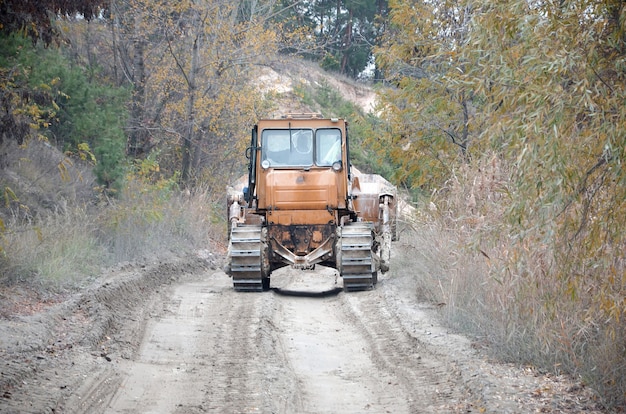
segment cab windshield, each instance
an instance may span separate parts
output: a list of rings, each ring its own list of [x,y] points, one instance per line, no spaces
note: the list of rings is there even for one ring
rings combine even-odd
[[[265,129],[262,133],[262,161],[268,161],[269,167],[305,167],[314,165],[319,166],[331,166],[335,162],[341,160],[341,131],[336,128],[323,128],[315,130],[309,129]]]

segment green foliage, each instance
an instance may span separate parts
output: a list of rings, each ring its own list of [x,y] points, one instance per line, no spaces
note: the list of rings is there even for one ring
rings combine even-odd
[[[350,151],[352,163],[365,172],[377,173],[407,188],[411,188],[411,183],[414,178],[411,174],[415,169],[414,159],[408,161],[394,155],[398,151],[404,151],[396,145],[388,145],[384,138],[389,133],[388,124],[375,115],[371,114],[365,114],[356,104],[344,99],[338,90],[326,81],[320,81],[314,88],[303,83],[296,86],[295,91],[301,102],[328,117],[340,117],[348,120],[350,124]],[[417,185],[413,190],[418,190]]]
[[[368,114],[364,116],[359,115],[351,119],[350,130],[352,162],[365,172],[379,174],[393,182],[402,186],[406,186],[399,172],[399,165],[393,163],[393,159],[390,155],[393,148],[382,145],[380,138],[384,133],[385,124],[376,116],[372,114]]]
[[[320,61],[320,67],[328,71],[337,72],[340,70],[340,62],[335,55],[334,55],[330,53],[326,53],[322,59]]]
[[[175,191],[180,190],[178,185],[179,179],[179,173],[177,172],[170,176],[164,175],[158,162],[159,153],[151,153],[147,158],[135,160],[132,171],[128,178],[130,182],[134,181],[140,184],[140,186],[146,190],[161,194],[160,198],[166,199]]]
[[[344,99],[338,91],[326,82],[322,82],[314,89],[313,98],[320,107],[322,111],[322,113],[328,116],[335,116],[349,119],[359,112],[360,112],[356,105]]]
[[[4,137],[12,139],[21,144],[30,137],[32,132],[48,126],[50,121],[55,115],[53,108],[49,111],[44,108],[50,105],[53,99],[50,89],[53,82],[30,85],[28,79],[31,72],[31,68],[20,63],[19,60],[34,60],[33,49],[26,40],[15,36],[0,36],[0,101],[2,105],[3,114],[0,118],[0,127],[2,131],[0,143]]]
[[[310,87],[304,84],[300,84],[295,88],[295,92],[303,103],[329,117],[340,117],[349,121],[350,147],[351,163],[365,172],[376,173],[392,179],[398,179],[397,166],[389,155],[391,148],[382,144],[379,138],[385,125],[377,116],[370,114],[365,114],[356,104],[344,99],[337,89],[325,81],[321,81],[314,87]]]
[[[31,120],[30,128],[37,131],[59,146],[72,153],[87,155],[84,150],[85,144],[92,149],[97,161],[96,171],[100,184],[107,188],[114,188],[120,184],[116,182],[123,177],[122,164],[124,160],[125,137],[123,129],[128,114],[124,103],[130,97],[126,90],[109,86],[90,79],[84,68],[71,64],[71,60],[64,56],[61,50],[39,46],[33,46],[29,40],[14,36],[0,38],[1,47],[0,66],[16,73],[12,84],[18,84],[31,95],[39,98],[25,100],[13,111],[18,114],[27,114]]]
[[[385,26],[385,18],[388,7],[388,0],[364,1],[341,0],[337,1],[320,0],[294,3],[286,0],[277,2],[274,21],[285,25],[285,33],[304,29],[307,33],[302,42],[288,45],[284,49],[288,51],[304,50],[302,54],[306,58],[319,62],[322,68],[349,76],[354,79],[360,75],[370,62],[372,55],[372,45],[379,44],[381,34]]]
[[[114,137],[108,137],[106,135],[100,139],[99,145],[95,148],[94,152],[98,162],[94,169],[98,182],[103,186],[103,190],[112,195],[118,193],[123,183],[125,172],[123,161],[125,150],[124,142]]]

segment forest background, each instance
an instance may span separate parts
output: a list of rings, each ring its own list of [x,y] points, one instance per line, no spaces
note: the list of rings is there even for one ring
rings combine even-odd
[[[626,4],[617,0],[538,1],[278,0],[182,0],[177,2],[137,0],[0,0],[0,185],[3,201],[0,211],[0,283],[12,292],[26,287],[46,299],[83,287],[109,264],[155,255],[178,254],[224,240],[224,185],[243,174],[250,127],[260,118],[277,115],[284,106],[350,120],[356,165],[391,179],[418,208],[404,236],[429,238],[432,249],[419,257],[439,263],[442,272],[420,282],[420,298],[444,305],[441,313],[449,325],[473,337],[501,359],[580,377],[608,408],[624,407],[626,400],[626,158]],[[258,88],[258,79],[265,69],[289,71],[295,59],[304,59],[334,74],[370,85],[377,90],[377,107],[369,113],[345,100],[327,83],[308,82],[304,76],[291,92]]]

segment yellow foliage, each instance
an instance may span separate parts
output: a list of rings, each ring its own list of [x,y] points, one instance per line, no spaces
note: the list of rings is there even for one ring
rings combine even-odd
[[[96,158],[94,154],[92,152],[88,143],[84,142],[83,143],[79,143],[77,147],[78,153],[79,158],[84,161],[88,161],[94,164],[96,163]]]
[[[237,5],[230,2],[215,2],[201,3],[188,1],[176,2],[135,0],[128,5],[137,17],[132,26],[143,35],[159,30],[153,36],[167,35],[162,41],[146,44],[145,57],[146,74],[150,76],[144,81],[146,98],[149,102],[164,103],[158,121],[167,135],[161,138],[163,159],[159,166],[170,173],[181,168],[183,147],[189,144],[195,164],[189,166],[194,177],[206,176],[206,170],[218,163],[233,162],[241,157],[249,136],[249,129],[259,115],[262,96],[248,85],[250,68],[275,52],[279,41],[285,41],[285,36],[279,39],[278,28],[264,24],[264,19],[239,20]],[[224,173],[223,169],[212,172],[219,175]]]
[[[532,316],[537,325],[545,326],[542,338],[555,353],[555,344],[563,345],[572,364],[595,363],[597,355],[580,355],[585,339],[581,332],[595,331],[623,344],[626,293],[624,253],[626,247],[626,120],[624,63],[626,59],[625,26],[626,4],[617,0],[604,2],[529,2],[521,0],[460,2],[429,3],[400,0],[393,2],[392,25],[384,46],[377,50],[377,61],[398,88],[382,93],[382,115],[389,125],[379,148],[395,147],[389,151],[407,182],[431,191],[444,189],[456,217],[479,214],[480,220],[460,220],[476,230],[466,241],[469,247],[490,244],[495,251],[489,253],[494,278],[509,286],[518,301],[509,303],[513,310]],[[492,192],[477,191],[489,159],[494,154],[501,173],[505,173],[497,200]],[[459,171],[470,171],[467,183],[458,179]],[[563,328],[552,324],[557,317],[567,321]]]
[[[61,177],[62,181],[68,182],[72,179],[69,167],[73,166],[74,165],[70,158],[64,158],[63,160],[58,163],[57,168]]]

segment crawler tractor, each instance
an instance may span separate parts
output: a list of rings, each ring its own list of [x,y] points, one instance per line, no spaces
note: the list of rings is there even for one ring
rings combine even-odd
[[[344,291],[367,290],[376,286],[378,273],[388,271],[391,243],[396,237],[396,188],[379,175],[361,173],[350,164],[350,158],[347,121],[335,118],[326,119],[316,114],[290,114],[278,119],[260,120],[252,130],[251,143],[246,152],[249,161],[248,175],[240,180],[237,186],[228,188],[229,245],[226,272],[232,277],[235,291],[261,291],[270,289],[270,276],[273,271],[284,266],[291,266],[296,269],[313,269],[317,264],[337,269],[342,278]]]

